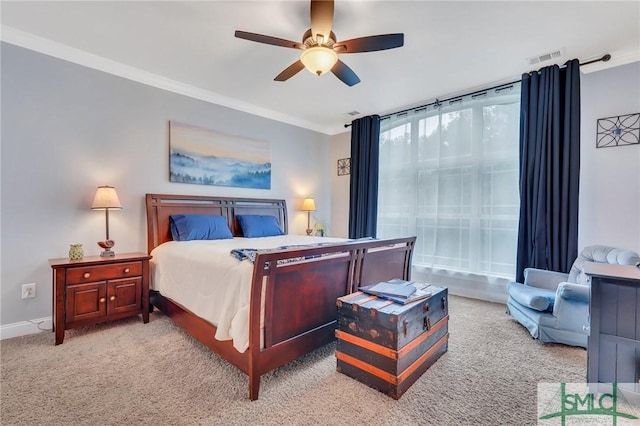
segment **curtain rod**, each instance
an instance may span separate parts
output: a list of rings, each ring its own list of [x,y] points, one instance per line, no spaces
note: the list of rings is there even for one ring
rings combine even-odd
[[[482,93],[492,90],[500,91],[512,87],[513,84],[521,82],[521,80],[516,80],[491,87],[446,99],[442,100],[437,99],[433,102],[427,104],[406,109],[381,116],[381,120],[388,118],[394,115],[402,114],[411,111],[423,109],[437,104],[438,106],[444,102],[456,101],[466,96],[474,97]],[[602,61],[603,62],[608,62],[611,58],[611,54],[605,54],[600,58],[581,63],[578,65],[583,66]],[[351,122],[343,125],[346,129],[351,126]],[[562,68],[566,67],[566,64],[559,67]]]

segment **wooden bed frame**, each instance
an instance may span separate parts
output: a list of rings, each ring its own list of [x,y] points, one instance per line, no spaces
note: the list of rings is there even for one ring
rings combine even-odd
[[[241,354],[232,345],[232,341],[219,341],[214,338],[217,327],[157,292],[152,291],[151,304],[163,312],[190,335],[248,375],[250,400],[258,400],[260,376],[334,340],[337,316],[336,299],[356,291],[358,287],[394,278],[409,279],[415,237],[385,240],[360,240],[306,248],[294,248],[257,254],[254,265],[249,312],[249,348]],[[277,217],[286,234],[287,230],[287,212],[285,200],[279,200],[178,195],[146,194],[146,203],[149,252],[162,243],[172,240],[169,225],[169,216],[175,214],[215,214],[225,216],[234,236],[242,236],[236,217],[240,214],[252,214],[271,215]],[[264,330],[261,334],[260,313],[264,306]],[[307,259],[283,263],[277,261],[300,257]]]

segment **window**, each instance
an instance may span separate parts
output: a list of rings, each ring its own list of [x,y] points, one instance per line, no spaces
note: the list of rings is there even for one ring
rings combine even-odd
[[[515,272],[519,203],[519,141],[519,126],[520,106],[519,83],[504,88],[464,97],[419,109],[383,120],[381,124],[378,216],[377,235],[382,238],[410,235],[418,235],[412,263],[429,267],[489,276],[513,278]]]

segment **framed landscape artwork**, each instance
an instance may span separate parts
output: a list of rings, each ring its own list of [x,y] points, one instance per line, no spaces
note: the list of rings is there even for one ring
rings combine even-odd
[[[271,157],[270,142],[243,138],[227,135],[208,129],[170,121],[170,161],[169,168],[171,182],[264,189],[271,189]]]

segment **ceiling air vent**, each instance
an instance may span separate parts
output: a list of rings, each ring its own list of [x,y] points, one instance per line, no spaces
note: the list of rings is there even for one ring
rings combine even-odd
[[[353,110],[355,111],[353,111],[346,113],[350,116],[355,116],[361,114],[359,111]]]
[[[559,49],[554,51],[548,52],[531,57],[527,59],[529,65],[533,65],[538,64],[542,62],[552,60],[561,57],[564,53],[564,49]]]

